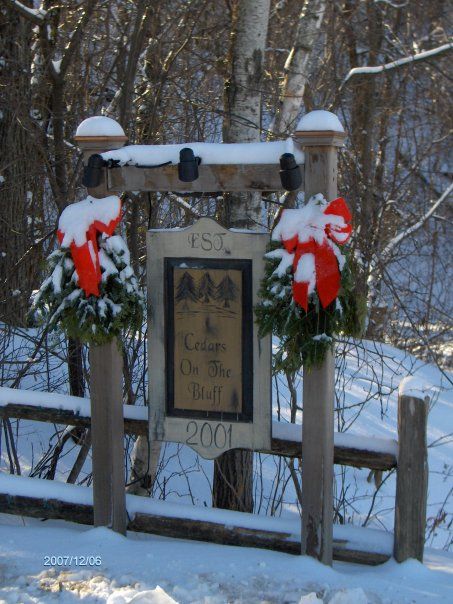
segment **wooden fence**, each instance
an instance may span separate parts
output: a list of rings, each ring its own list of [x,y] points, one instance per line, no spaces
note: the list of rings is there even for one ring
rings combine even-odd
[[[400,394],[398,412],[398,445],[393,441],[375,441],[382,446],[373,448],[373,438],[369,438],[369,448],[364,448],[363,437],[348,436],[345,442],[336,442],[334,449],[334,463],[349,466],[384,471],[396,468],[397,480],[395,508],[394,555],[399,562],[413,557],[422,561],[426,520],[426,508],[428,473],[427,460],[426,427],[428,400]],[[128,522],[128,529],[175,537],[196,539],[235,545],[259,547],[292,553],[300,553],[300,544],[287,532],[248,528],[243,519],[237,523],[222,524],[221,518],[208,521],[187,519],[182,515],[164,516],[154,513],[138,513]],[[0,512],[37,517],[65,519],[83,523],[92,523],[92,505],[68,502],[57,498],[16,494],[9,489],[4,489],[0,479]],[[0,403],[0,417],[24,419],[85,427],[90,427],[91,418],[87,406],[81,405],[85,412],[76,412],[71,409],[58,409],[42,404],[28,404],[24,402]],[[387,560],[391,554],[380,551],[368,551],[334,538],[333,549],[334,559],[369,564],[378,564]],[[148,435],[147,408],[124,406],[124,433]],[[258,452],[294,458],[301,458],[301,439],[283,437],[273,437],[271,450]],[[76,489],[80,487],[65,486]]]

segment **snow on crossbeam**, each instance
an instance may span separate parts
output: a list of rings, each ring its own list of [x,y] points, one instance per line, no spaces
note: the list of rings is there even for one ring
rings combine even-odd
[[[182,144],[154,145],[132,145],[109,151],[101,154],[104,159],[118,161],[120,166],[144,166],[158,165],[169,162],[176,165],[180,162],[180,151],[184,148],[190,147],[196,156],[201,158],[201,164],[209,165],[256,164],[279,164],[280,156],[285,153],[293,153],[297,163],[301,164],[304,160],[304,154],[290,137],[284,141],[280,141],[257,143],[237,143],[233,144],[189,142]]]
[[[300,519],[298,515],[288,518],[278,518],[174,503],[131,495],[127,495],[126,500],[128,514],[130,519],[128,529],[170,537],[206,541],[228,545],[256,547],[296,554],[300,554]],[[32,478],[0,474],[0,505],[2,512],[41,518],[61,519],[91,525],[93,516],[92,503],[93,497],[91,488]],[[393,535],[387,532],[343,525],[334,527],[334,559],[374,565],[387,561],[392,552]]]

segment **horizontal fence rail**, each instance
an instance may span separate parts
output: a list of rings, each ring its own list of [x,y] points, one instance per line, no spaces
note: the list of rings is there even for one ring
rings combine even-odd
[[[126,500],[128,515],[128,530],[175,538],[210,542],[219,544],[268,549],[296,555],[300,553],[299,521],[228,511],[204,508],[153,500],[128,494]],[[0,510],[4,513],[38,518],[59,519],[89,525],[93,524],[92,488],[83,487],[39,479],[5,475],[0,475]],[[382,531],[349,527],[339,526],[334,528],[333,555],[336,560],[361,564],[376,565],[386,562],[391,556],[393,535]]]
[[[386,443],[388,447],[379,447],[386,450],[378,450],[371,448],[364,448],[362,438],[354,438],[354,436],[348,436],[347,443],[335,443],[334,452],[334,463],[359,468],[364,467],[369,469],[387,471],[397,466],[397,446],[396,441],[380,439],[375,439],[379,444]],[[43,405],[30,405],[22,403],[0,403],[0,417],[21,419],[84,427],[90,427],[91,419],[89,405],[78,411],[70,409],[64,409]],[[273,422],[273,428],[274,436],[271,443],[271,449],[255,452],[295,458],[301,458],[301,426],[293,424],[290,437],[281,438],[275,436],[281,422]],[[147,408],[130,406],[125,405],[124,410],[124,425],[125,433],[135,435],[147,435],[149,430],[147,416]],[[335,434],[336,441],[345,434]],[[360,442],[360,447],[354,445],[354,441]],[[83,402],[88,399],[79,399]],[[373,442],[372,437],[368,441]],[[298,435],[292,434],[297,431]],[[141,417],[137,417],[140,413]]]

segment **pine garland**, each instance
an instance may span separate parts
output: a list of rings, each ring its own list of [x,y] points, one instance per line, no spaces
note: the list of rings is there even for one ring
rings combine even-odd
[[[341,288],[337,299],[324,310],[315,291],[309,297],[308,313],[293,300],[292,285],[293,280],[292,267],[289,267],[284,275],[280,277],[276,274],[279,258],[266,257],[265,275],[259,293],[260,301],[255,310],[260,336],[272,334],[279,339],[277,351],[273,355],[273,371],[295,372],[303,365],[306,370],[322,362],[328,349],[332,347],[336,334],[358,337],[362,334],[366,311],[366,299],[362,296],[358,296],[354,288],[356,281],[354,276],[357,272],[357,267],[350,254],[346,250],[345,255],[346,261],[341,274]],[[282,243],[272,240],[268,247],[268,253],[282,248]]]
[[[103,235],[98,238],[99,244],[99,258],[102,274],[99,297],[92,295],[86,296],[84,291],[79,287],[77,274],[69,249],[65,248],[58,249],[48,257],[47,264],[50,274],[45,280],[34,297],[31,312],[31,317],[45,323],[50,329],[63,328],[67,335],[86,343],[101,344],[121,335],[123,330],[129,328],[138,329],[141,325],[144,308],[144,297],[139,289],[137,280],[131,267],[129,250],[121,237],[117,235],[108,237]]]

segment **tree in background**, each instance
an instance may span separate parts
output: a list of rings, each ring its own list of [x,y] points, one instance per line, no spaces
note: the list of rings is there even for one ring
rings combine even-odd
[[[225,0],[153,3],[117,0],[106,3],[43,0],[39,11],[31,0],[5,0],[0,7],[0,154],[1,314],[2,385],[67,392],[68,372],[62,366],[68,361],[70,389],[74,394],[85,394],[87,369],[85,347],[23,328],[29,294],[41,280],[41,260],[53,249],[56,218],[67,203],[82,198],[81,158],[72,140],[77,124],[87,116],[103,113],[120,120],[132,143],[164,143],[223,140],[227,142],[264,140],[291,134],[301,114],[322,107],[336,111],[348,131],[347,147],[340,155],[340,190],[354,212],[354,253],[363,270],[357,286],[368,293],[370,311],[368,336],[392,343],[445,366],[452,363],[447,347],[452,309],[447,276],[451,271],[451,256],[446,252],[451,235],[450,196],[451,168],[447,160],[451,120],[448,70],[451,54],[446,0],[413,3],[348,0],[337,2],[306,0],[302,3],[271,0],[268,19],[264,3]],[[124,198],[125,216],[122,235],[128,238],[134,268],[144,283],[147,228],[185,226],[201,215],[217,216],[227,225],[272,227],[279,204],[302,205],[303,197],[266,195],[264,210],[261,196],[177,195],[170,193],[128,194]],[[129,454],[135,445],[128,469],[132,490],[164,497],[169,486],[153,479],[168,457],[144,437],[125,441]],[[125,334],[124,365],[124,401],[148,404],[146,329]],[[296,376],[278,376],[288,381],[292,422],[300,409]],[[250,488],[230,498],[248,502],[242,509],[251,509]],[[415,60],[379,71],[379,66],[418,56]],[[85,472],[76,468],[70,480],[89,480]],[[244,474],[241,464],[231,463],[231,475]],[[343,362],[339,349],[337,378],[341,381]],[[16,432],[5,427],[13,443]],[[279,504],[269,506],[270,513],[277,513]],[[338,423],[343,426],[339,399]],[[255,509],[264,509],[258,498]],[[250,463],[244,475],[251,477]]]
[[[269,0],[244,0],[233,5],[231,44],[225,84],[225,114],[223,126],[223,141],[229,143],[260,141],[261,135],[261,99],[270,4]],[[224,453],[214,461],[213,506],[248,512],[253,512],[253,452],[244,450],[232,450]],[[223,218],[225,226],[230,227],[256,229],[263,228],[263,207],[260,193],[240,193],[227,196]]]

